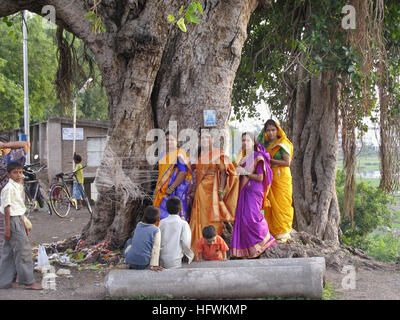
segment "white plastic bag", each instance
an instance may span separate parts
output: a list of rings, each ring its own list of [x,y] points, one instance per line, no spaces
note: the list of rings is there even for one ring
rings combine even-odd
[[[48,266],[50,265],[49,260],[44,247],[41,245],[39,245],[38,248],[38,262],[37,266],[41,271],[44,266]]]

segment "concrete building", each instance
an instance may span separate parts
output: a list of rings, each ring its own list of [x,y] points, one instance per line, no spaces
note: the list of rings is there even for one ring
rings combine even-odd
[[[36,153],[39,157],[40,163],[47,165],[47,175],[40,177],[50,184],[57,173],[64,172],[64,173],[73,171],[73,124],[70,118],[52,116],[46,121],[30,125],[31,157],[31,162],[34,162],[33,157]],[[97,168],[100,164],[107,139],[107,135],[109,126],[109,121],[102,121],[82,119],[78,119],[76,125],[76,141],[75,149],[77,154],[81,155],[82,159],[82,164],[87,167],[84,168],[85,186],[85,191],[92,199],[96,200],[96,194],[95,189],[92,184],[94,180]],[[11,141],[19,140],[19,134],[23,129],[18,129],[7,132]]]

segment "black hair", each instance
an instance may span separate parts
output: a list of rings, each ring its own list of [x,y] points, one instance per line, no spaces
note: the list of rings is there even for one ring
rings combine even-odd
[[[271,119],[270,119],[266,121],[264,125],[264,131],[266,131],[267,127],[271,125],[275,127],[278,131],[278,126],[277,126],[275,121]]]
[[[215,227],[213,225],[209,225],[209,226],[204,227],[202,231],[202,234],[205,239],[210,239],[216,236],[217,235]]]
[[[8,164],[7,165],[7,171],[9,174],[12,170],[17,169],[22,169],[23,167],[23,165],[21,163],[17,162],[12,162]]]
[[[176,196],[171,196],[166,203],[166,208],[169,214],[175,215],[179,213],[181,209],[181,200]]]
[[[76,163],[81,163],[82,159],[82,157],[78,154],[74,154],[74,158],[73,156],[74,161],[78,162]]]
[[[147,206],[144,211],[144,215],[142,219],[143,222],[146,223],[151,224],[155,224],[158,220],[160,216],[160,211],[158,207],[152,206]]]

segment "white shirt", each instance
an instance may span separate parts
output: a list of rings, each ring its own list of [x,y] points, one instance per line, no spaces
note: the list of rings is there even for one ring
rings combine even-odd
[[[159,228],[157,229],[159,229],[156,233],[154,237],[150,263],[148,264],[151,266],[159,266],[160,247],[161,239],[161,232]]]
[[[191,244],[191,231],[188,223],[177,215],[169,215],[168,217],[161,220],[159,226],[161,233],[160,265],[166,268],[180,268],[183,255],[186,255],[190,263],[193,261],[194,254],[190,248]]]
[[[9,179],[9,181],[1,191],[1,197],[0,212],[5,214],[5,208],[10,205],[10,216],[22,216],[26,212],[26,208],[24,203],[23,194],[24,188],[23,190],[23,185],[16,182],[12,179]]]

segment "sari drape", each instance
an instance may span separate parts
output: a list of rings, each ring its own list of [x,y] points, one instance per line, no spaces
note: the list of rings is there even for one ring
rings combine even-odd
[[[263,181],[249,180],[247,176],[240,176],[240,186],[239,197],[232,237],[231,246],[231,257],[252,258],[257,257],[276,242],[274,238],[269,231],[268,224],[261,211],[263,207],[264,197],[272,181],[272,172],[270,166],[270,157],[262,145],[257,144],[257,151],[251,156],[240,163],[239,164],[249,172],[259,174],[263,174]]]
[[[201,153],[196,166],[196,190],[191,213],[190,226],[192,234],[192,242],[191,247],[195,253],[195,246],[197,242],[202,236],[202,231],[205,226],[212,225],[215,227],[218,235],[222,235],[223,226],[222,222],[233,222],[235,217],[238,195],[239,180],[234,166],[226,155],[220,149],[214,149],[208,153]],[[219,188],[220,174],[219,170],[223,168],[227,175],[223,201],[219,201],[218,192]],[[197,253],[194,254],[197,258]]]
[[[292,226],[294,211],[292,204],[292,188],[293,190],[291,172],[289,167],[272,167],[273,179],[270,189],[264,203],[264,213],[270,229],[271,234],[277,239],[286,240],[290,238],[290,233]],[[281,147],[289,154],[291,160],[293,156],[293,146],[280,126],[276,123],[278,130],[278,140],[268,145],[266,149],[272,158]],[[270,141],[265,133],[265,138],[266,142]]]
[[[159,168],[159,174],[155,190],[155,197],[153,203],[153,205],[160,208],[160,219],[166,218],[169,214],[166,209],[166,203],[171,196],[178,196],[182,203],[182,211],[178,214],[187,221],[188,219],[188,209],[189,201],[188,192],[189,188],[192,183],[192,171],[188,156],[184,150],[178,149],[161,155],[158,166]],[[179,172],[178,167],[178,158],[180,163],[184,164],[187,170],[187,175],[185,179],[174,191],[170,196],[167,196],[165,192],[167,188],[173,184]]]

